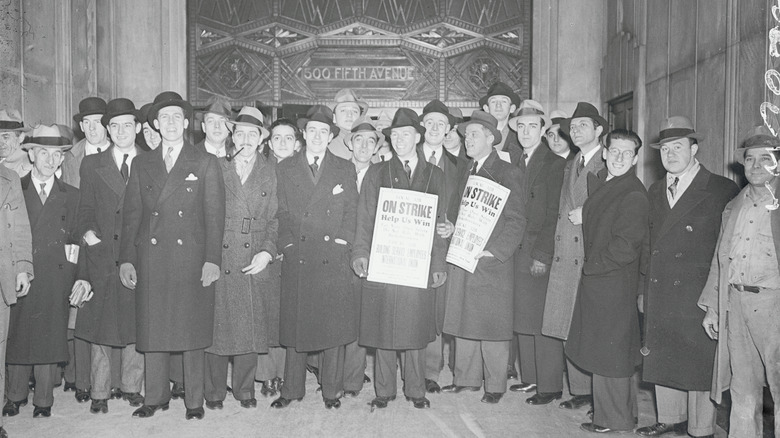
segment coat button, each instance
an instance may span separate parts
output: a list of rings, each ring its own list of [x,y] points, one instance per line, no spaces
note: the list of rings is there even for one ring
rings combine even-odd
[[[578,260],[575,259],[574,262],[575,265],[578,265]]]
[[[152,214],[152,216],[159,216],[159,212],[157,211],[153,211]]]
[[[301,259],[300,261],[299,259],[299,264],[305,264],[305,260]]]
[[[328,209],[327,211],[326,209],[326,215],[328,215],[328,217],[331,213],[332,212]]]
[[[653,283],[657,283],[658,281],[658,279],[656,278],[651,278],[650,282],[651,281]]]
[[[262,191],[261,194],[262,197],[265,197],[266,196],[266,192],[264,191]]]
[[[58,267],[59,269],[63,269],[63,264],[59,264]]]
[[[330,240],[330,236],[326,235],[324,237],[324,241],[326,241],[326,242]]]
[[[229,247],[229,246],[226,242],[224,245],[223,243],[223,248],[226,249],[230,248]]]
[[[326,265],[328,264],[328,260],[326,258],[322,263]]]
[[[305,241],[306,240],[306,236],[301,236],[300,239],[301,241]]]
[[[116,213],[117,215],[120,214],[120,210],[117,210]]]
[[[118,240],[118,237],[120,237],[116,234],[114,234],[113,237],[114,240]]]
[[[230,273],[230,270],[226,270],[223,272],[227,275],[231,274]]]
[[[153,238],[150,239],[150,241],[152,245],[156,245],[157,243],[157,239],[153,237]]]
[[[673,282],[674,286],[679,286],[681,282],[678,280],[676,280]]]
[[[193,191],[191,187],[187,187],[186,190],[189,194],[190,193]]]
[[[560,235],[556,235],[556,241],[560,241],[561,240],[561,236]]]
[[[640,349],[640,353],[644,356],[648,356],[650,353],[650,349],[645,346]]]
[[[578,242],[579,240],[577,236],[574,237],[574,242]]]
[[[181,246],[182,244],[183,246],[183,243],[182,239],[177,239],[177,244]]]
[[[560,259],[557,255],[555,258],[556,263],[557,262],[561,261],[560,260]]]
[[[682,257],[683,254],[680,252],[675,254],[675,258],[679,258]]]
[[[119,261],[115,261],[116,268],[117,267],[121,266],[120,265]]]
[[[693,231],[693,227],[689,225],[688,225],[685,227],[686,231],[691,232]]]
[[[183,217],[183,213],[182,211],[178,211],[178,215],[179,217]]]
[[[651,254],[656,255],[660,253],[660,251],[656,249],[651,252],[653,253]]]
[[[244,246],[245,248],[249,248],[250,246],[250,244],[249,243],[245,243]]]

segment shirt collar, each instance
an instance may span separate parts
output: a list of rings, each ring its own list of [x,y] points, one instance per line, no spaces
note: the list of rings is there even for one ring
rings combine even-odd
[[[224,144],[220,147],[221,146],[216,146],[210,143],[207,138],[204,142],[204,145],[207,152],[218,157],[224,157],[226,154],[226,149]]]
[[[317,162],[318,165],[321,165],[323,161],[325,153],[324,150],[321,154],[315,154],[311,153],[307,148],[306,154],[307,160],[309,165],[310,165],[314,162],[314,158],[315,156],[319,157],[318,161]]]
[[[584,165],[587,166],[588,164],[598,152],[601,152],[602,148],[601,146],[597,146],[586,154],[583,154],[584,158]]]

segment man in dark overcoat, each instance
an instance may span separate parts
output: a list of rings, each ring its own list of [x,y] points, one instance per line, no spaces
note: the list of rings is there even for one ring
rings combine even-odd
[[[33,417],[50,417],[57,364],[68,360],[67,329],[69,310],[68,296],[77,274],[76,255],[68,257],[66,253],[79,241],[76,237],[77,213],[79,198],[78,190],[56,178],[55,171],[62,164],[64,150],[71,148],[71,142],[62,135],[56,125],[49,126],[39,125],[25,141],[22,148],[28,151],[33,167],[32,171],[20,180],[32,232],[33,263],[37,276],[30,289],[30,294],[18,300],[15,306],[11,309],[6,361],[8,365],[8,403],[4,409],[4,415],[16,415],[20,406],[26,403],[29,390],[28,384],[30,373],[34,374],[36,381],[33,403],[35,407]]]
[[[203,415],[204,349],[213,343],[214,283],[220,275],[225,213],[225,198],[224,183],[217,158],[196,149],[184,136],[193,109],[178,93],[167,91],[156,96],[149,116],[163,137],[162,145],[150,153],[138,155],[134,161],[123,204],[123,238],[120,244],[120,276],[125,286],[136,291],[137,349],[145,354],[145,403],[132,414],[141,417],[151,417],[158,409],[167,410],[171,396],[169,384],[169,364],[171,352],[183,352],[186,419],[201,419]]]
[[[418,288],[368,281],[363,283],[360,331],[360,345],[376,348],[374,377],[376,397],[371,403],[372,408],[385,408],[396,396],[396,358],[399,351],[403,353],[404,394],[414,407],[420,409],[429,407],[424,380],[424,349],[436,336],[434,313],[435,295],[432,289],[439,287],[446,281],[445,265],[446,243],[440,235],[434,234],[431,252],[430,277],[430,288]],[[367,277],[380,188],[386,187],[434,194],[438,196],[436,223],[444,222],[444,175],[438,167],[426,161],[417,146],[427,131],[419,122],[417,114],[412,109],[402,108],[395,113],[391,126],[382,130],[395,152],[393,158],[370,168],[362,185],[358,215],[358,224],[352,266],[358,276]]]
[[[79,208],[79,225],[78,236],[85,242],[86,278],[95,294],[79,311],[79,317],[76,322],[75,336],[91,344],[91,413],[108,412],[107,400],[111,394],[111,376],[116,369],[121,369],[121,390],[123,398],[133,406],[139,406],[144,402],[141,393],[143,378],[143,355],[136,350],[136,326],[135,293],[121,284],[118,265],[123,217],[122,211],[126,187],[133,161],[142,151],[135,144],[136,134],[142,129],[136,118],[134,103],[128,99],[120,98],[109,101],[103,121],[114,143],[105,151],[85,157],[81,167],[81,200]],[[78,296],[73,296],[71,302],[75,305],[80,305]],[[120,354],[113,354],[116,349]]]
[[[648,237],[649,203],[645,188],[635,174],[634,169],[642,142],[633,131],[618,129],[608,134],[602,156],[606,161],[606,169],[588,176],[588,189],[590,194],[584,205],[580,216],[574,218],[575,223],[581,222],[583,227],[584,263],[565,352],[573,363],[592,374],[594,412],[592,421],[581,425],[582,430],[599,433],[633,429],[637,413],[636,386],[631,384],[631,377],[640,361],[639,346],[639,327],[636,303],[640,272],[640,259]]]
[[[561,397],[564,365],[563,347],[562,340],[541,334],[542,318],[549,277],[549,267],[553,258],[554,239],[565,161],[550,150],[542,136],[551,123],[540,103],[532,100],[524,100],[510,119],[509,124],[513,134],[517,136],[523,151],[519,166],[525,169],[523,185],[527,224],[522,241],[515,256],[514,305],[514,330],[517,334],[521,383],[511,386],[509,390],[523,392],[538,392],[526,401],[533,405],[547,404]]]
[[[521,102],[521,98],[514,91],[510,86],[502,82],[496,82],[489,87],[485,96],[480,99],[479,104],[481,109],[496,118],[499,132],[501,137],[494,147],[499,153],[499,157],[503,160],[517,165],[522,155],[522,150],[515,135],[511,135],[508,123],[511,114],[515,112]]]
[[[212,96],[207,102],[206,107],[202,110],[196,112],[196,117],[201,121],[200,125],[205,137],[202,141],[198,142],[195,146],[202,151],[213,155],[219,158],[225,157],[232,144],[230,137],[231,132],[229,125],[230,120],[233,116],[233,112],[229,103],[221,97]]]
[[[643,300],[640,304],[644,311],[643,381],[655,383],[657,423],[636,430],[642,436],[657,436],[668,432],[687,433],[695,437],[713,435],[715,426],[715,405],[711,402],[709,393],[712,377],[712,364],[717,343],[707,337],[701,326],[702,314],[696,303],[705,284],[721,225],[721,215],[725,206],[739,191],[734,181],[710,172],[695,158],[704,135],[696,132],[688,118],[676,115],[665,120],[659,133],[659,142],[649,146],[660,150],[661,161],[668,174],[650,187],[650,256],[645,278]]]
[[[343,394],[343,366],[345,346],[357,338],[357,324],[349,263],[356,226],[357,206],[356,172],[352,163],[333,154],[326,148],[339,128],[334,125],[332,113],[328,107],[317,105],[308,110],[306,117],[298,120],[306,142],[306,149],[277,165],[279,238],[277,245],[283,253],[282,276],[282,289],[280,303],[280,343],[287,348],[284,377],[281,396],[270,405],[275,408],[285,408],[294,400],[301,400],[305,394],[306,359],[309,352],[323,352],[319,372],[325,408],[338,408]]]
[[[485,382],[482,402],[496,404],[507,390],[507,366],[513,334],[514,268],[514,255],[522,239],[527,221],[524,209],[522,183],[524,177],[523,169],[499,159],[494,147],[501,138],[494,116],[481,111],[474,111],[469,122],[458,125],[458,129],[465,138],[465,148],[471,159],[468,169],[459,175],[457,193],[464,193],[469,176],[475,175],[489,179],[510,190],[510,194],[504,202],[504,207],[484,248],[476,257],[479,261],[473,274],[455,265],[449,265],[448,275],[450,279],[447,291],[447,301],[445,313],[444,332],[456,336],[456,354],[453,384],[442,388],[444,392],[477,391]],[[454,227],[448,225],[447,236],[451,236]],[[460,196],[453,203],[460,205]]]

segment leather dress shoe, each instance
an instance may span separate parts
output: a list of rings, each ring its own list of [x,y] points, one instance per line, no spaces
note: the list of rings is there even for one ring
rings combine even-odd
[[[35,408],[33,412],[33,418],[44,417],[50,417],[51,415],[51,406],[47,407],[41,407],[35,406]]]
[[[120,388],[111,388],[110,393],[110,399],[121,399],[122,397],[123,392],[122,391]]]
[[[65,382],[63,390],[65,392],[72,391],[76,391],[76,387],[75,383]]]
[[[387,407],[389,402],[395,400],[396,396],[377,396],[369,403],[372,413],[375,408],[382,409]]]
[[[147,405],[145,404],[133,412],[132,416],[135,417],[145,418],[153,416],[157,410],[162,410],[164,411],[169,409],[169,403],[167,402],[160,405]]]
[[[344,393],[344,395],[348,397],[355,398],[360,394],[360,391],[358,389],[357,391],[353,390],[345,390]]]
[[[591,407],[587,412],[587,416],[592,422],[594,414],[594,409],[591,405]]]
[[[441,392],[441,388],[437,382],[431,379],[425,379],[425,382],[426,392],[431,393],[439,393]]]
[[[430,408],[430,401],[425,397],[416,398],[410,397],[406,397],[406,401],[411,401],[414,407],[418,409]]]
[[[205,403],[206,407],[212,410],[221,409],[223,408],[223,403],[221,400],[213,401],[206,400]]]
[[[32,376],[31,375],[28,381],[28,387],[30,391],[34,391],[35,390],[36,382],[35,378]]]
[[[240,401],[240,406],[243,408],[253,408],[257,407],[257,401],[254,397],[249,399]]]
[[[340,399],[337,398],[333,399],[323,398],[325,406],[328,409],[334,408],[336,409],[340,408],[341,404]]]
[[[79,389],[77,387],[75,395],[75,399],[80,403],[82,403],[86,402],[90,400],[90,394],[89,390],[85,390]]]
[[[370,377],[366,374],[364,374],[363,378],[363,382],[366,383],[370,383],[371,381]]]
[[[173,385],[171,391],[171,398],[174,399],[179,399],[179,398],[183,399],[185,395],[185,388],[183,383],[179,382],[173,382]]]
[[[672,424],[666,423],[657,423],[650,426],[643,427],[636,430],[636,434],[643,436],[651,436],[651,437],[663,435],[669,433],[673,433],[676,435],[684,435],[687,433],[688,421]]]
[[[592,404],[592,395],[574,395],[571,399],[564,401],[559,404],[559,407],[565,409],[578,409],[582,407],[587,405]]]
[[[19,414],[19,408],[28,404],[28,400],[26,399],[16,402],[9,400],[7,402],[3,408],[2,413],[3,416],[14,416]]]
[[[141,406],[144,402],[144,397],[139,393],[134,393],[126,392],[122,394],[122,399],[129,402],[129,405],[133,407]]]
[[[551,393],[538,393],[527,399],[526,398],[526,403],[532,405],[545,405],[550,403],[554,400],[560,399],[562,396],[562,392],[555,392]]]
[[[582,423],[580,427],[583,430],[588,432],[597,433],[609,433],[616,432],[615,430],[608,428],[596,425],[593,423]]]
[[[203,407],[199,407],[197,408],[191,408],[193,409],[188,408],[186,409],[185,418],[187,420],[195,419],[199,420],[203,419],[204,415],[204,411]]]
[[[480,387],[472,386],[460,386],[452,384],[442,387],[441,390],[443,392],[455,393],[459,393],[465,391],[475,392],[480,390]]]
[[[535,383],[529,383],[521,382],[521,383],[509,386],[509,390],[515,392],[519,392],[528,393],[533,391],[537,389],[537,384]]]
[[[514,366],[509,366],[507,370],[507,379],[511,380],[513,379],[517,379],[518,377],[518,373]]]
[[[279,397],[271,403],[271,407],[279,409],[287,407],[292,401],[301,401],[302,399],[303,398],[292,399],[288,399],[283,397]]]
[[[275,396],[277,393],[277,389],[275,388],[274,381],[271,379],[264,381],[260,391],[263,396]]]
[[[481,400],[481,402],[489,404],[496,404],[499,402],[503,395],[503,393],[499,393],[485,392]]]
[[[90,412],[95,414],[100,413],[108,413],[108,402],[107,404],[108,399],[92,399],[90,410]]]

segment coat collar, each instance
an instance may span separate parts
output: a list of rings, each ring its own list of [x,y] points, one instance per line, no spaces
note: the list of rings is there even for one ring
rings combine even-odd
[[[188,176],[194,169],[192,164],[197,162],[198,158],[201,154],[189,141],[185,139],[182,149],[170,173],[166,173],[164,161],[162,159],[162,147],[158,147],[157,150],[160,150],[158,163],[161,167],[162,172],[162,176],[166,176],[165,182],[157,202],[158,205],[164,201],[170,196],[183,184]],[[157,173],[159,174],[160,167],[157,167]]]
[[[665,178],[653,188],[653,193],[649,194],[655,199],[657,205],[665,205],[667,213],[658,232],[659,237],[663,235],[671,229],[673,225],[677,223],[699,205],[713,194],[706,190],[710,179],[711,173],[701,164],[699,170],[695,176],[690,185],[678,200],[673,208],[669,208],[668,199],[666,195],[666,189]]]

